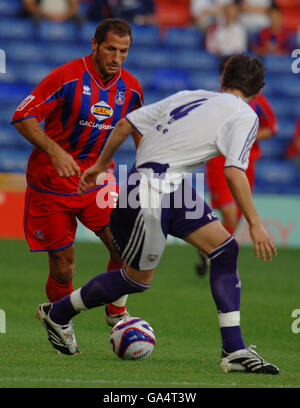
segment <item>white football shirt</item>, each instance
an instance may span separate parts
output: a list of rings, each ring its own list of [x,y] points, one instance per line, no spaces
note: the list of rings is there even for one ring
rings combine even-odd
[[[226,157],[225,167],[232,166],[247,170],[250,150],[256,138],[258,126],[258,117],[251,107],[241,98],[232,94],[223,92],[212,92],[204,90],[196,90],[194,91],[181,91],[156,103],[142,107],[128,114],[126,118],[143,136],[137,150],[136,165],[137,169],[146,163],[158,163],[165,169],[167,178],[172,180],[178,185],[186,173],[190,173],[201,164],[220,154]]]

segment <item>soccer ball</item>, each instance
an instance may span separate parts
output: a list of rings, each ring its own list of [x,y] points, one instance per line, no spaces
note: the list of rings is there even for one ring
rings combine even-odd
[[[127,360],[141,360],[149,356],[153,351],[155,343],[155,337],[153,328],[144,320],[138,317],[128,317],[118,322],[112,329],[110,337],[110,341],[114,352],[122,359]]]

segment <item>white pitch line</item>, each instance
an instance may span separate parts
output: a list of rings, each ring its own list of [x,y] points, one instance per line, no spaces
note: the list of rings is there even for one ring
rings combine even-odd
[[[166,386],[171,385],[180,387],[181,386],[208,387],[212,387],[216,388],[221,387],[238,387],[238,384],[234,382],[225,384],[220,384],[204,382],[166,382],[152,381],[148,382],[144,381],[132,381],[100,380],[69,379],[62,379],[46,378],[42,377],[38,378],[24,377],[25,378],[13,377],[8,378],[0,378],[0,382],[27,382],[25,381],[34,382],[44,382],[63,383],[67,384],[71,383],[94,384],[113,384],[120,385],[126,384],[137,385],[162,386]],[[243,388],[247,387],[264,388],[300,388],[300,385],[263,384],[259,387],[255,384],[239,384]]]

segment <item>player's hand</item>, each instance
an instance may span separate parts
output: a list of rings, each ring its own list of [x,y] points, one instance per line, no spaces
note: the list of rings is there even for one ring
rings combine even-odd
[[[260,255],[263,261],[267,259],[272,261],[272,255],[277,255],[277,251],[274,243],[262,224],[258,224],[253,226],[249,226],[250,235],[254,245],[255,255],[258,259]]]
[[[71,155],[59,146],[55,146],[50,154],[50,158],[52,163],[54,167],[57,171],[60,177],[71,177],[76,175],[80,178],[81,172],[80,168]]]
[[[104,175],[105,178],[105,172],[101,172],[95,165],[84,171],[80,179],[77,191],[79,195],[81,195],[87,190],[91,188],[92,188],[98,184],[102,184],[99,180],[99,176]]]

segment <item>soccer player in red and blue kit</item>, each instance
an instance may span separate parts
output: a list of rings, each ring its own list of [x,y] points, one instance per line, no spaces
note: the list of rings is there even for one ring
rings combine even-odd
[[[75,259],[74,242],[78,220],[102,239],[111,254],[107,270],[119,269],[122,261],[112,245],[109,229],[109,217],[118,193],[118,187],[113,173],[114,165],[112,161],[104,183],[88,191],[81,197],[77,195],[77,190],[80,174],[86,169],[93,165],[101,152],[115,124],[128,113],[143,104],[143,94],[141,86],[137,79],[127,71],[121,67],[127,56],[132,39],[131,27],[122,19],[106,19],[98,25],[92,40],[92,54],[72,61],[53,70],[24,100],[15,111],[12,122],[20,133],[35,146],[28,161],[27,174],[27,187],[25,200],[24,225],[25,235],[31,251],[47,251],[49,259],[49,275],[45,290],[50,301],[58,300],[73,292],[73,278]],[[126,314],[126,296],[107,306],[105,316],[108,324],[112,325]],[[99,208],[96,197],[100,190],[107,203],[106,208]],[[38,122],[44,121],[44,131]],[[136,145],[138,141],[133,134]]]

